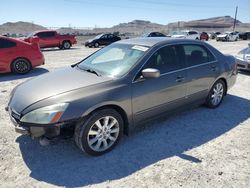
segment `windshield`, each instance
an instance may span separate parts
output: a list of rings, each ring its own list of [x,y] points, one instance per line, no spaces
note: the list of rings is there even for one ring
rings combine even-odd
[[[148,47],[136,45],[122,44],[112,44],[98,51],[86,59],[81,62],[78,66],[80,69],[87,70],[91,70],[96,72],[100,75],[103,75],[111,77],[120,77],[125,74],[129,71],[131,67],[135,65],[139,58],[143,56],[144,54],[148,49]]]
[[[143,37],[148,37],[149,35],[149,33],[144,33],[140,36]]]
[[[95,36],[94,39],[98,39],[104,35],[102,34]]]
[[[34,32],[33,32],[27,35],[29,36],[26,37],[32,37],[34,34]]]

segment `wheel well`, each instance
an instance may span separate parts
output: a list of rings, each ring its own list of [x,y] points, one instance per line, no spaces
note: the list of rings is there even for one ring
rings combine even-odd
[[[106,109],[113,109],[115,110],[121,115],[124,122],[124,133],[128,135],[129,131],[129,127],[128,118],[125,111],[120,107],[116,105],[107,105],[100,107],[92,111],[90,114],[99,110]]]
[[[69,40],[63,40],[62,44],[65,42],[69,42],[71,46],[71,41]]]
[[[13,72],[12,68],[12,64],[18,59],[23,59],[27,60],[27,61],[30,65],[32,68],[32,65],[29,59],[25,57],[18,57],[13,60],[12,61],[10,65],[11,72],[12,70]]]
[[[224,95],[228,95],[227,94],[228,87],[227,82],[225,78],[221,78],[218,80],[222,80],[224,83],[226,88],[225,89]]]

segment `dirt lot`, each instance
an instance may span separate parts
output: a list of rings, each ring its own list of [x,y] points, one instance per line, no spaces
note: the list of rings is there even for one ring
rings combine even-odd
[[[239,73],[236,85],[229,92],[222,105],[217,109],[213,110],[202,107],[187,111],[163,120],[151,123],[139,128],[129,137],[125,136],[119,145],[111,152],[101,157],[89,157],[79,152],[72,139],[62,140],[45,147],[40,146],[37,141],[32,140],[28,137],[15,133],[8,115],[4,110],[10,91],[18,84],[32,77],[39,75],[57,68],[66,66],[77,62],[95,50],[77,46],[72,49],[64,51],[56,50],[44,50],[46,65],[36,69],[26,76],[16,76],[9,74],[0,76],[0,124],[1,128],[0,137],[0,187],[45,187],[60,186],[73,187],[86,186],[109,187],[233,187],[250,187],[250,73]],[[224,53],[235,55],[241,49],[247,46],[250,41],[228,42],[213,42],[209,42]]]

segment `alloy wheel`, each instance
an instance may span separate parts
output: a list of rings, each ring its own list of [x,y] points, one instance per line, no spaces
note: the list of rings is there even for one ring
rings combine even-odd
[[[224,93],[224,88],[222,84],[223,83],[218,82],[220,83],[218,83],[214,86],[212,95],[211,96],[211,101],[214,106],[218,105],[221,101],[223,97]]]
[[[89,147],[93,150],[97,152],[104,151],[108,149],[114,144],[117,139],[119,135],[119,124],[116,118],[115,118],[111,116],[106,116],[99,119],[91,126],[89,130],[87,139]]]

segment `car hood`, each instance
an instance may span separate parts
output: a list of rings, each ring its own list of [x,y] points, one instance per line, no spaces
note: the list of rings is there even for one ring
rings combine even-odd
[[[48,73],[25,82],[18,86],[13,93],[9,106],[15,110],[16,112],[21,113],[24,109],[33,104],[42,100],[61,94],[74,90],[86,87],[105,82],[112,80],[112,78],[106,77],[101,77],[91,73],[81,70],[77,68],[68,67],[66,68],[60,69],[50,73]]]
[[[221,35],[217,35],[217,37],[225,37],[229,34],[219,34]]]
[[[183,35],[172,35],[173,38],[185,38],[187,36]]]

